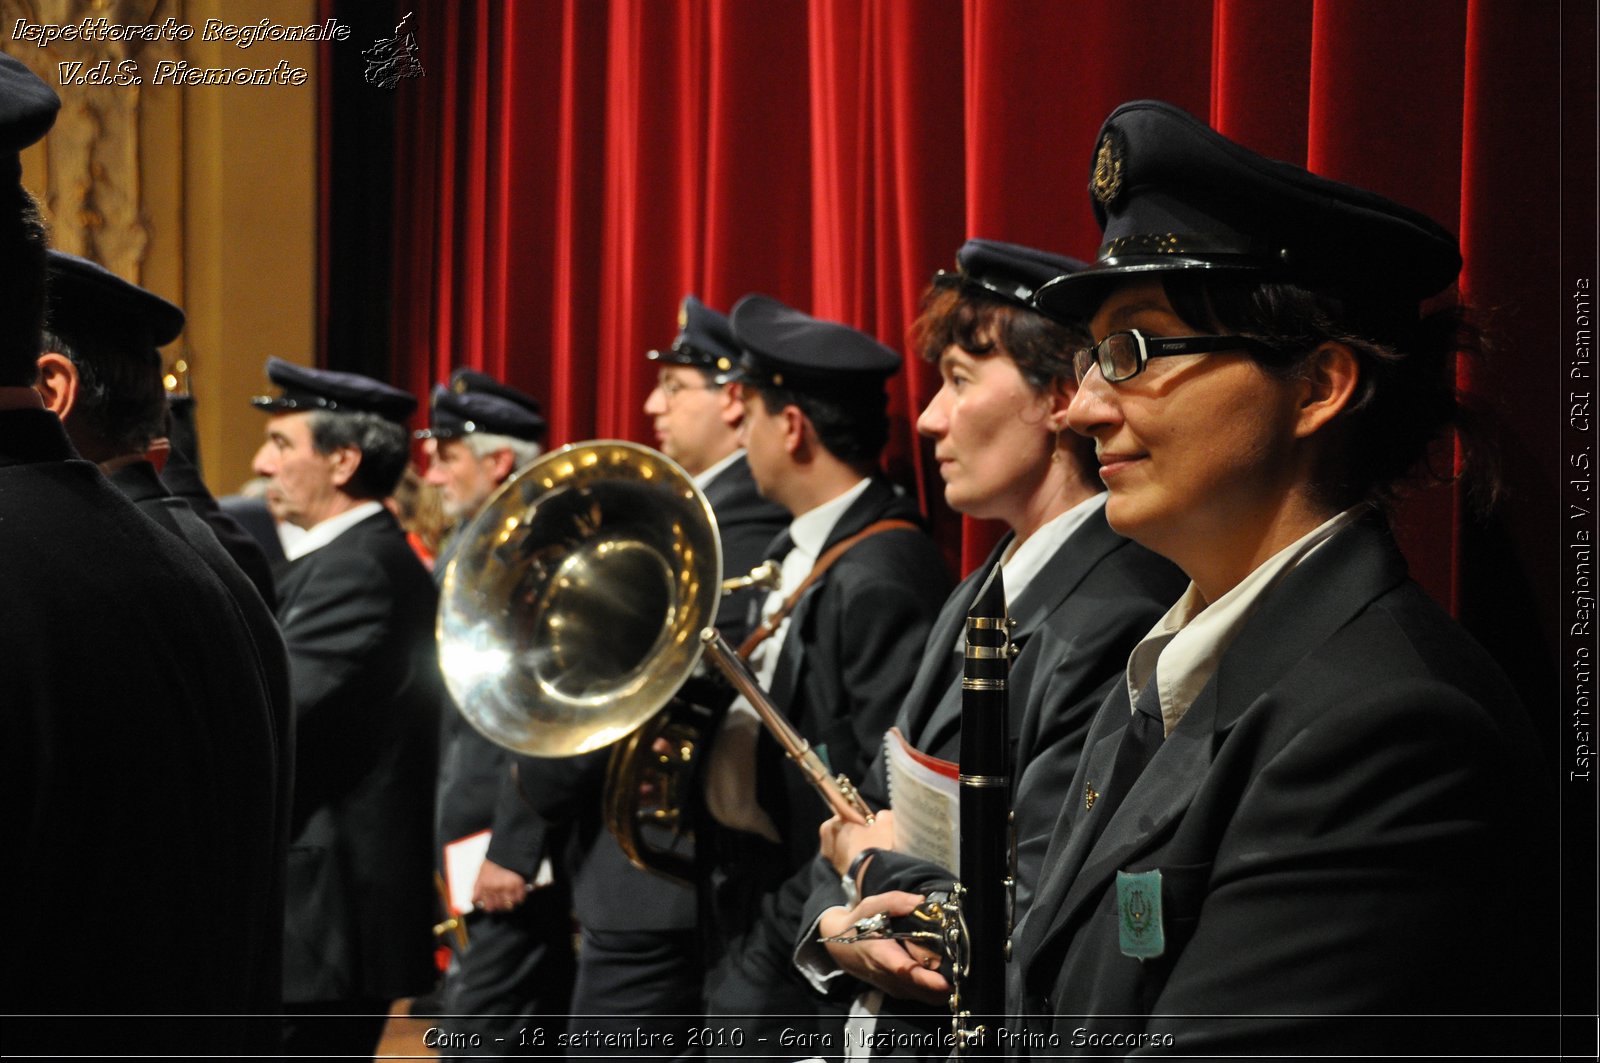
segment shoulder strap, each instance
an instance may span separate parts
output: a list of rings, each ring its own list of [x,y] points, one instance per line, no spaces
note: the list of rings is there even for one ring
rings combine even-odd
[[[895,530],[918,530],[918,524],[902,519],[888,519],[874,522],[853,535],[837,542],[820,556],[806,577],[787,598],[776,612],[756,628],[738,648],[737,653],[742,658],[748,659],[751,653],[778,629],[810,587],[842,556],[861,541],[882,533]]]

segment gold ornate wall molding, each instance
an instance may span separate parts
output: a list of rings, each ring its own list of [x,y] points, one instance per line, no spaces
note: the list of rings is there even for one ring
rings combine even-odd
[[[317,21],[317,0],[0,0],[0,48],[30,66],[62,97],[63,106],[49,136],[23,153],[24,184],[42,200],[55,247],[85,256],[183,307],[189,320],[183,337],[164,351],[168,364],[181,357],[190,365],[206,480],[217,493],[230,492],[249,475],[250,456],[259,444],[260,426],[246,399],[263,388],[262,363],[271,354],[309,361],[315,348],[317,44],[305,42],[207,40],[207,22],[308,24]],[[281,60],[310,76],[278,84],[203,84],[156,76],[162,63],[212,68],[270,67]],[[19,18],[36,27],[79,27],[87,17],[120,26],[172,26],[185,32],[124,40],[30,39],[16,30]],[[142,80],[116,83],[120,63]]]
[[[104,18],[117,25],[147,25],[182,16],[180,0],[3,0],[0,4],[7,51],[26,63],[62,95],[63,105],[52,132],[43,145],[45,179],[42,187],[35,187],[51,220],[53,243],[60,249],[98,261],[124,277],[144,284],[153,220],[147,209],[143,157],[150,132],[145,126],[166,116],[145,113],[145,93],[141,85],[117,82],[118,73],[128,61],[141,65],[178,57],[181,45],[174,41],[108,41],[54,40],[46,49],[15,40],[12,30],[20,19],[37,26],[76,25],[86,18]],[[181,217],[160,220],[181,226]]]

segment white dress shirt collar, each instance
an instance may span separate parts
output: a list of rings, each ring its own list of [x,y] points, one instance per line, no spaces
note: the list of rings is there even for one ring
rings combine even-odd
[[[863,478],[847,491],[793,519],[789,529],[790,536],[796,549],[808,554],[814,559],[820,556],[823,548],[835,525],[849,507],[865,490],[871,480]]]
[[[1077,529],[1104,507],[1108,495],[1100,492],[1070,508],[1044,524],[1019,545],[1014,541],[1007,548],[1001,559],[1007,602],[1008,606],[1015,602],[1047,563],[1062,547]]]
[[[376,501],[366,501],[336,516],[329,518],[306,530],[292,542],[284,544],[286,558],[292,561],[304,556],[332,542],[345,532],[367,518],[382,510],[382,504]]]
[[[706,490],[712,481],[741,457],[745,452],[743,448],[738,448],[727,456],[701,472],[692,476],[693,483],[703,491]]]
[[[1272,556],[1216,601],[1207,606],[1193,583],[1130,655],[1126,677],[1131,704],[1136,704],[1140,693],[1154,672],[1157,677],[1165,733],[1170,734],[1217,670],[1221,657],[1271,590],[1313,551],[1367,511],[1366,505],[1358,505],[1333,517]]]

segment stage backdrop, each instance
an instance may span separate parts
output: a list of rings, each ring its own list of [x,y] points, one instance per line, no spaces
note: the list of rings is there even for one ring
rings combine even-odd
[[[641,408],[656,372],[643,353],[672,340],[679,297],[691,291],[721,310],[754,290],[868,331],[899,350],[923,288],[968,235],[1007,240],[1090,258],[1099,243],[1085,191],[1095,133],[1106,114],[1124,100],[1154,96],[1184,107],[1254,149],[1375,190],[1431,214],[1463,237],[1465,297],[1485,309],[1498,342],[1495,362],[1463,379],[1502,419],[1510,503],[1487,527],[1467,522],[1453,488],[1432,489],[1403,506],[1399,527],[1415,575],[1505,661],[1535,709],[1554,718],[1560,325],[1561,9],[1556,3],[1515,0],[513,0],[406,0],[382,21],[409,12],[425,74],[376,95],[353,71],[329,80],[323,141],[331,168],[324,278],[325,363],[383,373],[421,394],[459,364],[484,369],[542,398],[556,444],[596,437],[651,438]],[[888,469],[921,497],[953,569],[964,571],[982,558],[998,529],[961,521],[945,507],[914,417],[937,384],[931,367],[912,361],[894,381]],[[328,12],[372,22],[372,7],[323,0]]]

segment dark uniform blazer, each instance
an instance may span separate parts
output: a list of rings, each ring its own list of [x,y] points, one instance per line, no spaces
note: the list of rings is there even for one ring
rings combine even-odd
[[[277,780],[268,685],[236,601],[196,554],[143,516],[90,464],[76,459],[56,416],[42,410],[0,412],[0,743],[8,763],[0,787],[5,908],[21,914],[8,933],[11,947],[26,958],[3,979],[8,1013],[249,1013],[272,1007],[277,987],[264,984],[278,964],[270,946],[282,866],[273,862]],[[189,1019],[180,1042],[152,1041],[150,1025],[116,1027],[148,1048],[220,1056],[251,1050],[238,1019],[217,1026]],[[71,881],[99,883],[55,918],[40,913],[42,883],[57,894]],[[86,1020],[73,1020],[48,1049],[69,1054],[85,1045]],[[22,1050],[18,1020],[9,1019],[7,1048]]]
[[[276,591],[272,575],[272,564],[257,538],[237,520],[223,509],[205,485],[196,466],[183,452],[174,447],[160,474],[160,480],[173,495],[181,499],[208,525],[223,548],[255,586],[270,610],[276,608]],[[282,556],[274,525],[272,540],[277,549],[277,557],[281,562]]]
[[[1486,1045],[1488,1029],[1453,1020],[1416,1026],[1326,1016],[1556,1010],[1547,988],[1553,926],[1545,906],[1557,858],[1545,827],[1551,817],[1523,707],[1489,657],[1406,576],[1405,565],[1381,521],[1370,519],[1342,530],[1283,578],[1225,652],[1219,667],[1092,845],[1085,840],[1101,807],[1085,812],[1085,788],[1102,788],[1131,710],[1123,683],[1098,713],[1044,862],[1039,891],[1015,939],[1011,1001],[1035,1034],[1058,1037],[1048,1054],[1121,1052],[1167,1034],[1182,1054],[1455,1053]],[[1117,872],[1158,869],[1166,951],[1157,958],[1131,959],[1119,944]],[[1516,1052],[1544,1051],[1527,1039]]]
[[[943,560],[930,538],[920,528],[883,531],[855,545],[811,586],[793,610],[771,683],[770,697],[831,768],[859,783],[866,775],[914,677],[932,623],[950,585]],[[712,879],[714,928],[721,938],[711,946],[719,953],[708,979],[708,1013],[719,1016],[765,1015],[767,1024],[752,1036],[776,1036],[791,1018],[801,1029],[837,1028],[836,1006],[823,1006],[805,1026],[798,1017],[813,1005],[811,991],[790,962],[794,928],[811,887],[810,866],[817,862],[817,829],[830,812],[764,728],[756,747],[756,796],[781,834],[781,844],[727,828],[718,831],[719,857]],[[881,520],[921,521],[914,502],[875,477],[836,522],[821,551]]]
[[[951,586],[942,558],[929,535],[920,530],[890,530],[864,540],[843,555],[809,590],[793,610],[773,677],[771,698],[832,768],[858,782],[867,775],[915,675],[933,621]],[[777,766],[785,757],[775,739],[763,729],[758,740],[758,795],[785,839],[790,870],[807,865],[816,855],[817,827],[830,815],[809,783],[790,765]],[[822,551],[878,521],[894,519],[921,523],[915,502],[876,477],[834,525]]]
[[[769,544],[790,524],[791,517],[787,510],[761,496],[749,468],[747,458],[742,454],[705,486],[704,493],[717,519],[723,562],[723,579],[745,576],[764,561]],[[758,588],[750,588],[724,596],[717,613],[717,627],[735,648],[741,643],[751,628],[750,616],[753,604],[763,601],[767,592]]]
[[[1099,508],[1076,530],[1039,571],[1010,610],[1018,652],[1008,679],[1015,786],[1014,803],[1020,820],[1032,816],[1052,827],[1092,718],[1116,680],[1124,674],[1128,655],[1183,591],[1188,579],[1171,563],[1112,531]],[[959,760],[964,624],[974,596],[1013,538],[1008,534],[947,600],[930,637],[925,656],[897,724],[916,749],[950,761]],[[862,884],[874,893],[892,889],[921,890],[949,884],[951,873],[894,853],[873,861]],[[1027,897],[1043,847],[1019,851],[1019,902]],[[865,786],[870,801],[887,807],[886,759],[880,755]],[[813,917],[843,897],[831,868],[825,879],[832,888],[814,900]]]
[[[150,462],[138,461],[122,465],[108,475],[108,480],[146,516],[192,548],[228,589],[250,629],[270,697],[275,756],[278,764],[278,817],[274,837],[277,853],[275,864],[284,864],[293,788],[293,712],[286,647],[274,616],[254,583],[222,545],[213,530],[183,499],[174,496]],[[263,924],[259,929],[269,940],[267,950],[273,959],[270,980],[264,988],[264,999],[274,1011],[281,1000],[282,918]],[[276,911],[283,910],[282,875],[269,884],[276,891],[270,902]]]
[[[386,511],[370,515],[330,543],[288,564],[279,575],[279,620],[289,648],[297,727],[296,787],[288,872],[288,912],[285,947],[285,999],[287,1003],[399,997],[424,990],[434,982],[431,929],[437,910],[433,885],[433,821],[439,710],[444,698],[433,635],[437,590],[392,516]]]
[[[1101,507],[1089,515],[1038,572],[1008,610],[1016,624],[1012,637],[1019,648],[1008,681],[1013,747],[1014,807],[1020,832],[1031,822],[1053,825],[1089,724],[1110,688],[1123,675],[1128,655],[1181,593],[1188,580],[1171,563],[1112,531]],[[933,628],[923,660],[897,724],[915,749],[947,760],[959,760],[964,626],[974,596],[1013,539],[1009,534],[948,599]],[[894,890],[917,892],[948,888],[955,872],[899,853],[884,852],[868,865],[862,896]],[[809,945],[816,920],[827,907],[846,904],[837,873],[824,861],[818,860],[814,889],[795,946]],[[1024,911],[1043,851],[1043,844],[1018,845],[1018,912]],[[865,786],[870,802],[887,806],[886,759],[880,755]],[[932,1015],[936,1011],[906,1000],[885,1003],[885,1011]],[[948,1027],[948,1010],[940,1010],[936,1020]]]

